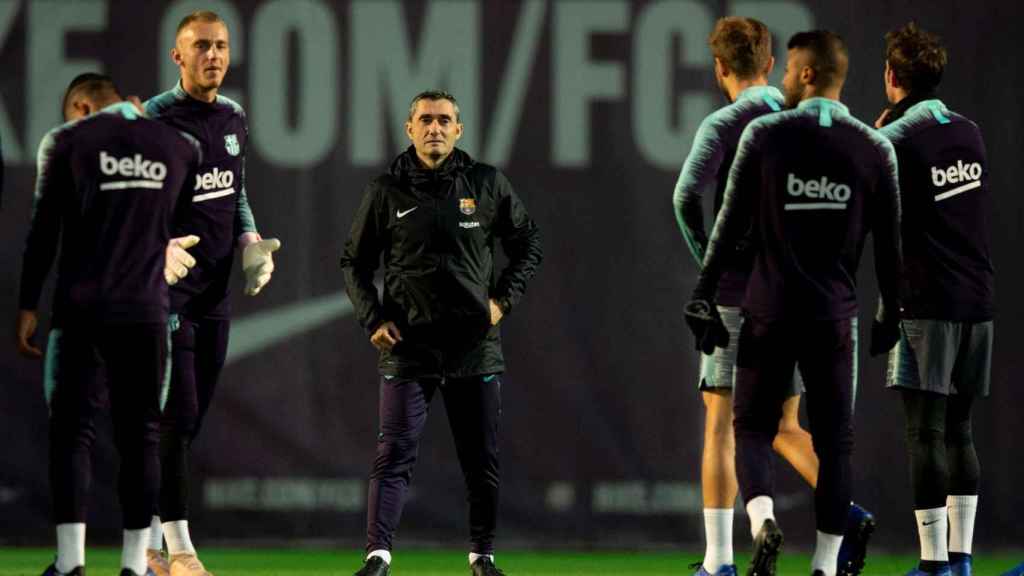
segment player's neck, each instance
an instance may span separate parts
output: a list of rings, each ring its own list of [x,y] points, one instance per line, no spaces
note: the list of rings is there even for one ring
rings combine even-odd
[[[727,88],[729,93],[730,101],[735,102],[739,95],[748,88],[756,86],[767,86],[767,78],[763,77],[759,77],[754,79],[734,80]]]
[[[812,85],[807,85],[805,89],[803,100],[806,100],[812,98],[823,98],[838,101],[840,101],[841,91],[841,87],[826,87],[822,88]]]
[[[909,92],[901,88],[896,87],[891,89],[890,98],[890,103],[894,105],[898,104],[907,98],[910,94]]]
[[[203,102],[212,103],[216,100],[218,91],[217,87],[206,89],[201,88],[197,85],[192,83],[183,77],[181,80],[182,89],[192,98]]]

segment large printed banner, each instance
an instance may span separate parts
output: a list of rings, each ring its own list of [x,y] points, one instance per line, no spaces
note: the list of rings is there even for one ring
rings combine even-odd
[[[204,541],[290,539],[360,542],[363,537],[366,481],[375,448],[377,387],[375,356],[344,295],[338,257],[364,185],[407,145],[403,127],[411,95],[428,88],[446,88],[459,98],[467,152],[506,171],[543,233],[546,258],[540,273],[504,326],[508,370],[503,392],[501,541],[549,546],[695,544],[702,540],[700,473],[704,406],[696,389],[697,357],[680,313],[697,271],[671,216],[671,190],[700,120],[725,102],[714,80],[706,41],[716,19],[730,13],[762,18],[775,33],[776,84],[785,65],[785,40],[795,31],[826,26],[845,36],[851,50],[851,73],[843,96],[857,117],[873,121],[882,104],[883,33],[912,19],[945,37],[951,56],[941,94],[950,107],[976,120],[986,133],[997,208],[992,224],[999,292],[993,398],[978,405],[974,427],[983,469],[978,541],[995,548],[1024,542],[1018,517],[1024,503],[1019,481],[1023,360],[1018,352],[1022,281],[1014,248],[1024,212],[1019,186],[1022,67],[1015,63],[1017,30],[1024,11],[1017,3],[889,2],[541,0],[507,1],[304,0],[135,2],[128,0],[0,0],[0,138],[7,168],[0,231],[2,302],[13,325],[22,247],[31,209],[35,151],[42,134],[60,121],[60,98],[71,77],[93,69],[112,74],[124,92],[146,98],[173,85],[177,73],[169,55],[177,22],[193,9],[213,9],[230,24],[232,63],[223,92],[246,106],[251,125],[246,184],[260,231],[283,239],[273,282],[256,298],[235,294],[229,363],[195,449],[192,503],[196,537]],[[0,331],[0,435],[0,544],[50,541],[46,417],[39,363],[17,357],[10,331]],[[882,388],[884,363],[862,352],[857,416],[855,498],[880,516],[880,535],[889,547],[914,541],[900,399]],[[435,402],[398,540],[460,545],[468,535],[463,485],[441,402]],[[107,428],[96,448],[91,539],[118,538],[120,514],[115,495],[117,459]],[[813,496],[792,470],[780,463],[778,508],[790,541],[813,540]],[[865,252],[860,295],[867,311],[875,293],[869,251]]]

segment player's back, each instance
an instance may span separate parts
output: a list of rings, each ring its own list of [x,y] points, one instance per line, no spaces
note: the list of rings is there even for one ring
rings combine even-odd
[[[757,175],[760,191],[753,195],[754,235],[758,247],[743,306],[749,314],[762,318],[840,319],[856,316],[856,273],[866,237],[876,221],[893,221],[892,210],[898,210],[895,161],[890,144],[868,127],[850,116],[845,106],[833,100],[814,98],[801,102],[797,109],[759,119],[751,124]]]
[[[903,216],[902,226],[904,257],[904,273],[901,293],[906,317],[973,322],[986,321],[992,319],[994,304],[994,270],[991,260],[988,234],[992,201],[989,185],[986,151],[979,128],[968,119],[949,110],[940,100],[921,101],[909,108],[903,117],[880,130],[893,144],[899,161]]]
[[[54,200],[62,222],[61,256],[54,315],[83,316],[108,322],[157,322],[166,317],[168,302],[163,270],[166,248],[179,195],[198,165],[199,153],[195,144],[172,128],[135,114],[132,105],[122,102],[80,121],[70,123],[50,132],[40,154],[49,154],[48,173],[39,175],[47,189],[39,190],[40,199]]]

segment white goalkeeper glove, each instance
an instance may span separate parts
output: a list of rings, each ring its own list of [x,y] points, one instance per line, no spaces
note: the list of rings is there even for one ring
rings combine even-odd
[[[169,240],[166,250],[164,273],[165,279],[168,285],[173,285],[186,276],[191,268],[195,266],[196,260],[185,250],[198,244],[201,239],[197,236],[193,235],[183,236]]]
[[[252,296],[256,296],[270,280],[274,267],[272,253],[280,248],[281,242],[275,238],[269,238],[248,244],[244,247],[242,255],[242,267],[246,277],[246,283],[245,294]]]

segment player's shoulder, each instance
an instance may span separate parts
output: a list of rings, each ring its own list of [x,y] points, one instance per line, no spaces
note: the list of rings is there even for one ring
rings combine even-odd
[[[750,140],[754,138],[758,138],[765,137],[773,133],[784,130],[793,123],[801,121],[804,115],[798,110],[794,109],[790,109],[761,115],[751,120],[744,129],[741,139]]]
[[[226,96],[218,94],[216,97],[216,104],[221,108],[239,117],[244,121],[246,120],[246,113],[243,107],[236,101]]]
[[[156,118],[165,114],[182,98],[180,86],[176,85],[175,87],[152,97],[145,101],[143,105],[146,115],[152,118]]]
[[[701,123],[700,130],[704,131],[711,135],[721,134],[743,126],[754,120],[765,115],[782,111],[783,97],[776,88],[759,86],[746,89],[735,101],[712,112]]]
[[[854,139],[862,139],[867,142],[870,147],[878,151],[881,156],[885,158],[894,160],[894,147],[891,141],[877,129],[860,120],[851,114],[847,113],[837,118],[836,122],[840,125],[844,126],[854,134]]]
[[[893,143],[898,144],[912,139],[932,130],[947,127],[967,128],[980,134],[980,130],[976,123],[964,116],[949,109],[941,100],[935,99],[920,101],[906,110],[902,117],[880,129],[881,133]]]
[[[85,119],[79,119],[63,123],[47,131],[43,136],[38,147],[37,158],[40,162],[44,161],[50,157],[58,146],[73,136],[74,132],[80,127]]]

